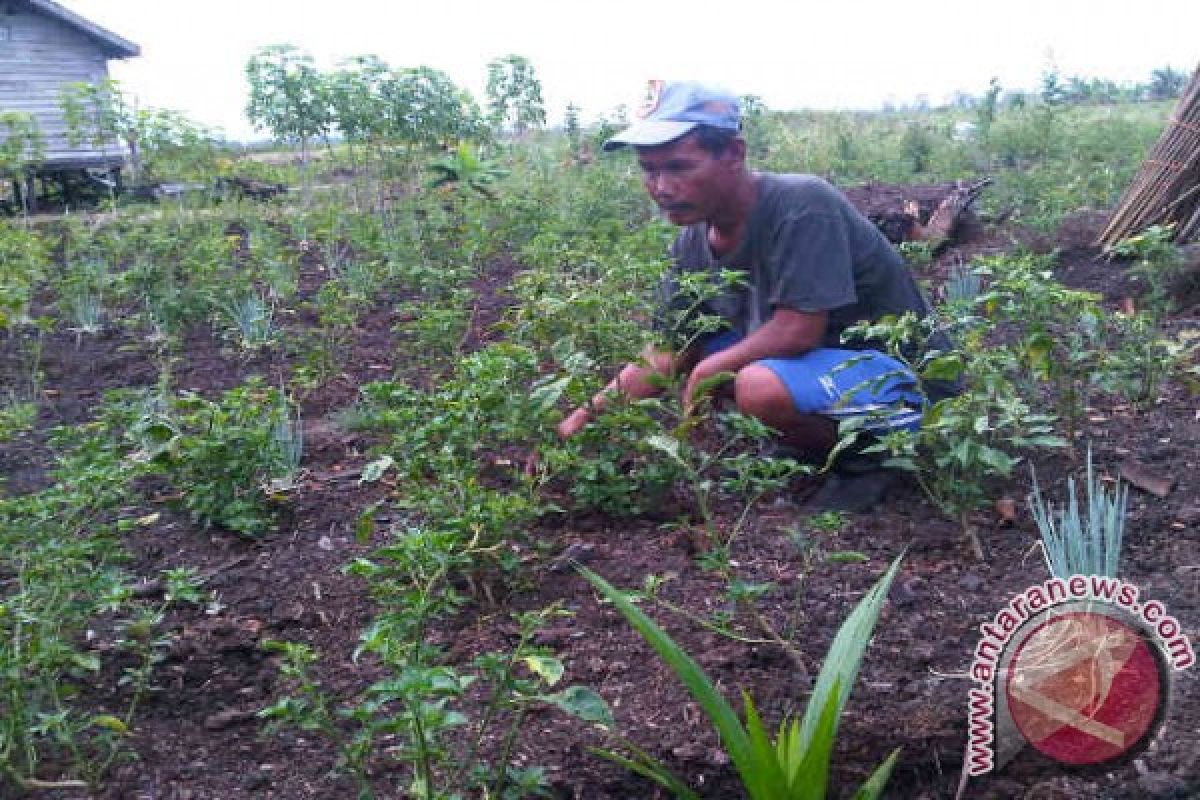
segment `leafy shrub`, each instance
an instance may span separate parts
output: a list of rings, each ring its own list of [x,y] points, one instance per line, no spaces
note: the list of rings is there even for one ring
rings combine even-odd
[[[27,321],[27,313],[33,290],[39,280],[43,278],[49,265],[46,242],[35,232],[23,230],[9,223],[0,221],[0,331],[8,330]]]
[[[268,500],[272,491],[293,486],[300,455],[299,419],[291,415],[289,405],[277,389],[264,387],[260,379],[251,379],[246,385],[229,390],[214,402],[189,392],[176,397],[151,396],[144,402],[138,417],[131,421],[129,435],[141,446],[141,455],[156,473],[164,474],[181,495],[179,501],[195,520],[206,526],[219,525],[247,536],[261,535],[270,527],[272,515]]]

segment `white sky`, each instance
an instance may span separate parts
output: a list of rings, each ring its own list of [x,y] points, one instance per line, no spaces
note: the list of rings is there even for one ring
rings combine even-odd
[[[395,67],[424,65],[440,69],[482,101],[487,61],[514,53],[530,58],[538,74],[551,120],[559,119],[568,101],[581,105],[586,122],[624,102],[636,109],[647,78],[693,79],[720,84],[739,94],[759,94],[771,109],[874,108],[888,100],[904,104],[925,93],[936,104],[958,88],[979,95],[993,75],[1007,88],[1036,88],[1052,54],[1061,74],[1144,82],[1153,69],[1169,64],[1189,72],[1200,62],[1200,0],[1008,0],[986,3],[963,0],[743,0],[732,2],[665,0],[285,0],[59,0],[65,5],[142,47],[142,57],[112,64],[112,72],[144,105],[180,110],[198,122],[223,128],[232,139],[254,136],[242,113],[247,91],[242,69],[249,56],[264,44],[291,43],[309,51],[325,69],[352,55],[376,54]]]

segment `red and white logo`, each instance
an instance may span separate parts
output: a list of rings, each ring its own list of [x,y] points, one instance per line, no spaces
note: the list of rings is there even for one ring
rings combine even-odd
[[[1032,626],[1027,635],[1014,638],[1012,656],[998,690],[1004,691],[1011,721],[1028,744],[1051,759],[1068,765],[1087,766],[1118,760],[1145,747],[1163,716],[1167,694],[1167,674],[1161,650],[1142,632],[1108,608],[1052,613]]]

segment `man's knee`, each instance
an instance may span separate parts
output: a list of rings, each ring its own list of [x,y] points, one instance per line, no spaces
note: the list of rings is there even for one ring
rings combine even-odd
[[[768,421],[795,416],[795,409],[790,393],[779,377],[767,367],[751,364],[738,371],[734,385],[734,390],[737,408],[742,413]]]

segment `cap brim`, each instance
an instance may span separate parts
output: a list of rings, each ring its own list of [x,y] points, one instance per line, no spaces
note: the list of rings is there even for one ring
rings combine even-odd
[[[644,120],[637,123],[606,141],[603,146],[603,151],[611,151],[627,145],[634,146],[652,146],[664,144],[679,138],[694,129],[698,123],[686,121],[660,120]]]

